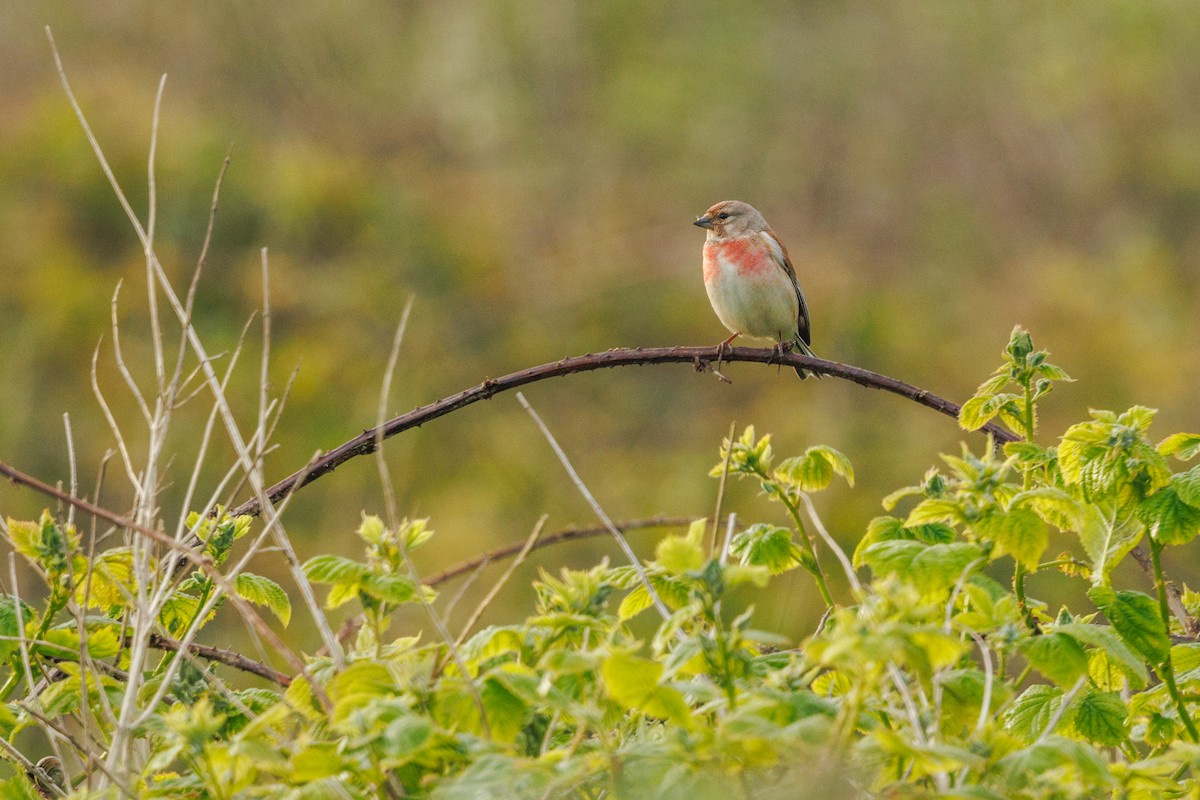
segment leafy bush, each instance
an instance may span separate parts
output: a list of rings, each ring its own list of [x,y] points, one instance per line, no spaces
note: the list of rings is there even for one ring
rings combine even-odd
[[[1021,433],[1021,440],[944,457],[918,484],[890,494],[849,557],[825,530],[807,495],[855,474],[847,457],[825,446],[780,461],[753,428],[723,445],[714,476],[755,480],[783,512],[709,544],[709,519],[659,541],[652,561],[540,575],[530,617],[481,630],[460,644],[388,632],[396,609],[433,602],[434,592],[414,579],[407,554],[434,535],[424,520],[388,524],[367,515],[357,532],[365,547],[362,561],[320,554],[303,565],[308,582],[328,586],[325,607],[354,605],[363,623],[329,652],[312,655],[276,688],[230,689],[189,644],[229,597],[263,606],[286,624],[292,607],[278,584],[242,571],[228,581],[218,571],[253,522],[224,514],[188,520],[204,547],[200,567],[170,583],[148,583],[128,545],[90,552],[75,528],[47,512],[38,522],[7,521],[8,537],[47,587],[37,605],[7,594],[0,605],[3,752],[19,767],[0,789],[4,797],[378,797],[809,797],[1136,798],[1197,796],[1200,745],[1192,708],[1200,697],[1200,643],[1195,642],[1197,595],[1176,589],[1163,575],[1164,551],[1190,543],[1200,529],[1200,467],[1173,473],[1170,462],[1200,455],[1200,435],[1174,434],[1154,443],[1148,436],[1154,410],[1095,411],[1049,447],[1035,441],[1037,404],[1065,375],[1017,328],[999,369],[963,408],[961,422],[971,430],[995,416]],[[811,574],[829,608],[817,631],[799,644],[753,626],[753,607],[735,615],[726,604],[768,590],[773,576],[799,567]],[[1056,570],[1074,593],[1072,606],[1051,610],[1025,592],[1028,575]],[[153,626],[159,640],[130,636],[149,586],[169,586]],[[59,752],[31,769],[16,741],[28,728],[42,731]],[[1150,591],[1113,584],[1114,568],[1132,553],[1145,565]],[[113,766],[104,754],[117,736],[129,736],[131,759]],[[632,620],[658,614],[650,636],[635,636]],[[147,562],[154,575],[175,567],[161,554]],[[167,651],[156,665],[144,657],[149,646]],[[841,581],[827,579],[833,562],[841,564]]]

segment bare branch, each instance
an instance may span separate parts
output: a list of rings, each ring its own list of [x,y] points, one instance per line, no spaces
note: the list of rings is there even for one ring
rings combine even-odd
[[[380,441],[499,393],[553,377],[621,366],[673,363],[691,363],[697,371],[711,371],[718,354],[715,347],[673,347],[620,349],[568,358],[519,371],[496,379],[487,379],[478,385],[411,411],[363,433],[344,443],[297,472],[266,490],[265,496],[272,501],[327,474],[352,458],[374,452]],[[739,348],[726,349],[721,355],[723,362],[739,361],[788,366],[800,366],[819,374],[841,378],[865,387],[891,392],[956,419],[960,409],[959,405],[918,387],[865,369],[795,353],[780,354],[769,348]],[[999,444],[1018,440],[1016,435],[990,422],[979,430],[993,435]],[[260,500],[256,496],[232,510],[233,515],[258,515],[261,510]]]
[[[434,587],[495,561],[515,556],[522,551],[525,545],[524,541],[493,550],[453,566],[424,580],[425,585]],[[600,525],[566,529],[540,538],[535,544],[533,550],[564,542],[611,535],[607,527]],[[644,519],[613,523],[622,533],[641,529],[686,527],[695,521],[690,517],[656,517]]]

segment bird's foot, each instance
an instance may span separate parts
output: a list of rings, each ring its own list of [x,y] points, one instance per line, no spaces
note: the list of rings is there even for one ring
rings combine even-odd
[[[728,382],[728,379],[720,375],[719,370],[724,357],[732,352],[732,341],[741,334],[735,333],[716,346],[717,365],[713,372]]]

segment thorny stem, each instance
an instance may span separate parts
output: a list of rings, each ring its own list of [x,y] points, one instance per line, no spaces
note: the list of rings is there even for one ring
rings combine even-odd
[[[800,547],[811,560],[812,566],[808,570],[814,577],[823,600],[828,610],[834,608],[835,604],[813,543],[808,534],[798,508],[783,488],[776,485],[766,473],[759,469],[755,470],[764,481],[771,481],[776,493],[787,509],[797,529],[798,535],[797,540]]]
[[[1181,720],[1193,742],[1200,742],[1200,735],[1186,707],[1186,703],[1177,686],[1171,656],[1169,651],[1167,657],[1158,667],[1169,692],[1175,704]],[[1165,630],[1169,631],[1171,615],[1167,599],[1166,584],[1161,562],[1161,552],[1163,545],[1151,537],[1150,546],[1160,613]]]
[[[671,363],[686,363],[701,371],[709,370],[717,355],[714,347],[670,347],[666,348],[627,348],[568,358],[519,371],[496,379],[488,379],[475,386],[416,409],[386,422],[381,429],[367,430],[311,462],[305,467],[230,511],[232,516],[261,514],[261,498],[274,502],[296,489],[322,477],[353,458],[374,452],[380,441],[497,394],[552,377],[623,366]],[[814,372],[844,379],[865,387],[880,389],[906,398],[957,420],[961,406],[923,389],[862,368],[790,352],[779,354],[772,349],[736,347],[722,351],[723,360],[803,367]],[[1017,440],[1018,436],[990,422],[979,430],[991,434],[999,445]]]
[[[1020,560],[1015,560],[1012,585],[1018,608],[1028,628],[1035,634],[1039,632],[1039,627],[1035,618],[1028,605],[1025,589],[1025,581],[1026,571]],[[1024,381],[1024,413],[1022,421],[1024,429],[1025,441],[1032,444],[1034,437],[1034,413],[1031,383],[1032,377],[1028,375]],[[1023,488],[1028,491],[1032,485],[1032,476],[1031,469],[1027,465],[1023,471]]]

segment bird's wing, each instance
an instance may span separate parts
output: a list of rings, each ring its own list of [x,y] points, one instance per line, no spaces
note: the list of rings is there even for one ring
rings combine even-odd
[[[760,234],[766,242],[777,264],[786,273],[792,284],[798,299],[798,330],[801,338],[806,345],[811,345],[810,319],[806,301],[785,246],[769,228]]]

